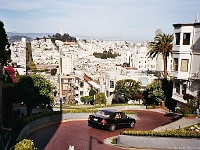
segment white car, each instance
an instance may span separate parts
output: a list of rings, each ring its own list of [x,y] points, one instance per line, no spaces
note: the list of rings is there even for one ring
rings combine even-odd
[[[128,104],[134,104],[136,102],[134,100],[130,100],[129,99]]]
[[[60,104],[60,101],[56,101],[55,103],[56,105]],[[63,100],[62,103],[63,104],[64,104]]]

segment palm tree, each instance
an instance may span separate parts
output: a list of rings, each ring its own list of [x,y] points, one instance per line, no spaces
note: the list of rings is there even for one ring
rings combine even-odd
[[[158,57],[161,53],[163,60],[164,68],[164,72],[163,76],[165,80],[167,77],[167,59],[169,55],[170,53],[171,55],[172,49],[173,33],[172,35],[168,34],[166,34],[162,33],[164,34],[159,34],[155,37],[153,42],[149,42],[147,46],[147,47],[149,51],[147,52],[147,56],[153,58]]]

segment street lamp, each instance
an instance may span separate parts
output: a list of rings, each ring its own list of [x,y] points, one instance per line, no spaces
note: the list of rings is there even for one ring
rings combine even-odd
[[[62,69],[61,65],[62,67],[61,56],[61,49],[59,46],[59,75],[60,73],[59,82],[59,87],[60,95],[59,93],[60,103],[60,110],[62,113],[62,86],[61,81],[63,80],[61,78],[62,74],[62,70],[60,69]]]

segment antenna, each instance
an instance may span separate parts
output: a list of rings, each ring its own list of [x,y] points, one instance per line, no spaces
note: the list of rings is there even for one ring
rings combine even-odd
[[[195,20],[195,23],[199,23],[198,12],[197,12]]]

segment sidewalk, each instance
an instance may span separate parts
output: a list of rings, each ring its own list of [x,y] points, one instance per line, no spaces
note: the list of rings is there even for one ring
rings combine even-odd
[[[200,123],[200,118],[186,118],[184,117],[176,121],[166,125],[158,127],[159,128],[154,129],[154,131],[163,131],[177,129],[182,128],[193,125],[194,124]]]

